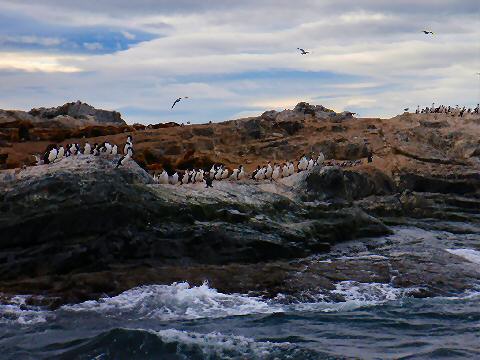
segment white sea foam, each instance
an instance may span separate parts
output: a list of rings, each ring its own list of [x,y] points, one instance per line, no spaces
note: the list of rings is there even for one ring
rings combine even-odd
[[[480,251],[475,250],[471,249],[446,249],[446,251],[450,253],[463,258],[471,262],[476,264],[480,264]]]
[[[333,312],[348,311],[367,306],[371,306],[381,304],[390,301],[394,301],[409,296],[419,289],[415,288],[396,288],[388,284],[378,283],[362,283],[354,281],[343,281],[336,284],[336,288],[330,292],[333,295],[338,295],[346,301],[330,302],[332,301],[323,301],[304,303],[300,303],[292,305],[294,311],[312,311]]]
[[[266,314],[293,311],[322,311],[326,312],[337,311],[346,311],[365,306],[369,306],[398,299],[411,293],[414,289],[403,289],[395,288],[387,284],[369,283],[361,283],[350,281],[338,282],[336,289],[328,293],[311,294],[308,298],[314,300],[310,302],[300,302],[285,304],[285,298],[280,294],[275,299],[270,300],[238,294],[223,294],[211,288],[205,283],[200,286],[191,286],[187,283],[175,283],[171,285],[159,285],[143,286],[132,289],[113,297],[108,297],[95,301],[89,301],[78,304],[63,306],[60,311],[87,312],[99,313],[103,316],[127,319],[145,319],[172,320],[206,318],[215,318],[256,314]],[[342,298],[346,301],[333,302],[331,296]]]
[[[163,320],[209,318],[244,315],[258,313],[269,313],[282,311],[281,306],[274,306],[259,298],[236,294],[223,294],[209,287],[207,282],[200,286],[191,286],[185,282],[168,285],[158,285],[142,286],[123,292],[117,296],[101,298],[97,301],[87,301],[79,304],[63,306],[61,310],[81,312],[97,312],[105,315],[119,317],[152,318]]]
[[[13,297],[9,299],[9,303],[0,305],[0,323],[6,324],[11,323],[15,323],[23,325],[29,325],[41,323],[46,322],[51,313],[38,307],[31,306],[27,306],[26,303],[28,296],[22,296],[18,295]]]
[[[284,355],[284,351],[291,351],[291,356],[295,351],[294,346],[288,342],[282,343],[274,343],[266,341],[256,341],[253,339],[241,336],[225,335],[218,332],[207,333],[205,334],[194,332],[190,332],[171,329],[156,331],[151,330],[147,332],[157,335],[164,343],[176,343],[176,352],[181,355],[187,354],[193,351],[198,354],[199,350],[205,358],[211,358],[234,359],[240,358],[251,359],[266,359],[275,358],[275,354],[280,352]]]

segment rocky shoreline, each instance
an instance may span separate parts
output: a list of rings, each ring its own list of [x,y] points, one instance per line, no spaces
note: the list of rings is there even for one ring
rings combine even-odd
[[[421,287],[416,297],[465,290],[480,276],[474,269],[456,264],[450,253],[438,254],[435,262],[427,264],[407,256],[387,261],[380,259],[366,260],[355,250],[350,260],[311,261],[353,243],[374,249],[395,235],[392,226],[413,226],[417,228],[480,236],[480,177],[473,170],[469,176],[450,178],[404,173],[394,179],[380,171],[344,170],[333,166],[293,175],[276,183],[247,181],[243,183],[214,182],[214,189],[205,189],[203,184],[180,186],[154,184],[151,176],[132,161],[125,168],[114,169],[115,159],[80,156],[76,159],[69,158],[55,164],[27,168],[21,171],[3,171],[0,183],[0,292],[4,294],[28,294],[34,299],[52,306],[112,295],[142,284],[169,284],[175,281],[188,281],[196,285],[208,279],[212,287],[224,292],[254,293],[275,298],[280,292],[296,298],[308,296],[309,291],[331,289],[336,281],[348,280],[392,283],[401,287]]]

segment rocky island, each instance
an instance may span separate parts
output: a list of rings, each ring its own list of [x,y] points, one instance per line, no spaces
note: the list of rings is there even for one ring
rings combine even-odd
[[[334,285],[342,281],[385,283],[408,291],[416,297],[457,293],[468,289],[480,279],[477,263],[465,263],[459,255],[445,250],[451,245],[435,239],[431,232],[449,232],[473,242],[480,238],[480,116],[471,114],[462,118],[445,114],[404,114],[391,119],[357,118],[351,113],[337,113],[324,107],[300,103],[292,110],[266,112],[260,116],[214,124],[153,126],[126,125],[119,114],[94,110],[83,103],[71,103],[55,109],[36,109],[27,113],[0,111],[0,156],[6,169],[0,172],[0,292],[7,303],[10,294],[31,295],[30,302],[54,306],[115,295],[139,285],[172,283],[183,280],[195,285],[207,281],[214,288],[225,293],[248,293],[273,299],[281,293],[293,302],[322,294],[326,299],[339,300]],[[327,159],[323,166],[276,181],[215,181],[207,190],[204,184],[164,185],[155,183],[151,174],[160,169],[208,168],[215,163],[231,168],[243,164],[249,171],[268,161],[294,160],[313,152],[323,152]],[[121,146],[128,134],[135,138],[135,160],[116,170],[115,165],[119,156],[99,157],[81,155],[52,164],[33,166],[31,155],[41,152],[52,141],[100,143],[106,139]],[[418,231],[413,236],[408,231],[413,227]]]

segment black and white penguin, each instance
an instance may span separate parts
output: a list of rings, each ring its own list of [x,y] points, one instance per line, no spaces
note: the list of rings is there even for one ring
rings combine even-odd
[[[254,170],[251,176],[252,181],[253,179],[257,179],[256,178],[257,173],[261,170],[260,166],[257,166],[257,169]]]
[[[58,153],[57,146],[54,147],[48,152],[47,159],[49,161],[44,163],[52,163],[56,160]]]
[[[85,142],[84,150],[84,154],[86,155],[90,155],[91,153],[91,145],[87,142],[86,144]]]
[[[124,166],[129,159],[133,156],[133,152],[132,148],[128,148],[127,151],[126,155],[122,156],[117,163],[116,168],[117,168],[120,166]]]
[[[93,154],[95,156],[99,156],[100,154],[99,147],[97,143],[95,143],[93,147],[92,155]]]
[[[206,184],[206,188],[210,188],[209,187],[213,188],[213,178],[214,177],[210,176],[210,173],[206,173],[205,177],[204,175],[204,180]]]
[[[133,149],[133,139],[131,135],[128,135],[127,138],[126,144],[124,146],[124,154],[126,154],[129,147]]]
[[[59,150],[58,148],[57,161],[61,160],[64,156],[65,152],[65,150],[63,146],[60,146]]]
[[[244,170],[243,165],[240,165],[239,168],[239,172],[237,178],[237,180],[243,180],[245,178],[246,174]]]

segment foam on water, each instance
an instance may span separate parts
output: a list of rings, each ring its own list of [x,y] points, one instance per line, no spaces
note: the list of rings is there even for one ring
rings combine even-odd
[[[309,294],[310,302],[298,302],[285,304],[286,297],[280,294],[274,299],[270,300],[239,294],[223,294],[209,287],[207,282],[200,286],[191,286],[186,282],[169,285],[159,285],[143,286],[132,289],[113,297],[102,298],[97,301],[87,301],[79,304],[63,306],[60,311],[100,313],[104,316],[126,319],[148,319],[169,320],[208,318],[215,318],[255,314],[266,314],[293,311],[346,311],[365,306],[369,306],[389,301],[393,301],[410,294],[416,289],[403,289],[395,288],[387,284],[371,283],[361,283],[350,281],[338,282],[335,290],[324,294]],[[342,298],[346,301],[332,302],[332,296],[336,298]]]
[[[105,315],[119,317],[152,318],[163,320],[209,318],[244,315],[258,313],[271,313],[283,310],[278,306],[274,306],[259,298],[236,294],[224,294],[210,288],[206,282],[200,286],[191,286],[185,282],[168,285],[160,285],[142,286],[123,292],[117,296],[101,298],[97,301],[87,301],[79,304],[63,306],[61,310],[81,312],[97,312]]]
[[[450,253],[463,258],[471,262],[476,264],[480,264],[480,251],[475,250],[471,249],[446,249],[446,251]]]
[[[51,312],[43,310],[39,307],[29,306],[26,305],[26,301],[29,296],[22,296],[18,295],[9,299],[9,304],[0,304],[0,324],[4,324],[15,323],[23,325],[30,325],[35,324],[42,323],[46,322],[48,317],[50,316]]]
[[[188,353],[193,350],[200,351],[205,358],[212,358],[232,359],[237,358],[262,359],[271,358],[281,353],[285,356],[285,351],[295,352],[294,346],[288,342],[280,343],[274,343],[266,341],[256,341],[253,339],[241,336],[228,335],[224,335],[218,332],[207,333],[205,334],[200,333],[183,331],[172,329],[156,331],[151,330],[147,332],[157,335],[164,343],[172,343],[177,344],[177,354]]]

